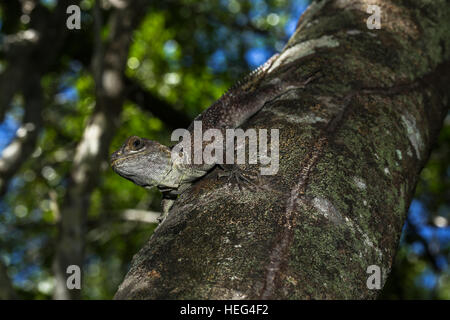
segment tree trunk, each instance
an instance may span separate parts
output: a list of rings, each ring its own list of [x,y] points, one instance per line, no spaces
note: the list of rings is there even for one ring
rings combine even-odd
[[[448,88],[450,48],[450,7],[443,1],[373,1],[381,10],[381,29],[369,30],[366,24],[369,15],[365,1],[315,1],[300,20],[297,29],[272,69],[280,78],[293,68],[300,79],[320,68],[321,77],[303,89],[290,90],[265,106],[244,128],[280,129],[280,165],[277,175],[261,177],[266,190],[240,189],[217,176],[218,168],[181,195],[167,218],[133,260],[131,268],[116,294],[115,299],[267,299],[358,299],[375,298],[379,290],[368,289],[368,266],[377,265],[381,270],[381,287],[389,273],[409,205],[413,195],[419,172],[425,163],[448,109]]]

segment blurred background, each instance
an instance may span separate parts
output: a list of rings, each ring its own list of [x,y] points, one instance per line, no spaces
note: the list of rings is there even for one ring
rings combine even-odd
[[[309,4],[307,0],[205,0],[137,1],[125,9],[126,0],[93,1],[13,0],[0,2],[0,298],[39,299],[66,298],[111,299],[127,271],[133,256],[149,238],[156,226],[154,218],[160,207],[161,196],[157,190],[148,191],[114,174],[107,164],[108,155],[119,147],[129,135],[138,135],[168,144],[173,128],[186,127],[193,118],[215,100],[238,79],[282,49],[293,32],[299,17]],[[450,274],[448,266],[450,253],[450,117],[448,115],[429,162],[421,174],[415,197],[410,207],[394,266],[381,297],[385,299],[450,299]],[[83,274],[81,296],[67,296],[61,290],[61,270],[67,256],[75,256],[82,264]],[[66,27],[67,7],[76,3],[81,9],[81,29],[70,30]]]

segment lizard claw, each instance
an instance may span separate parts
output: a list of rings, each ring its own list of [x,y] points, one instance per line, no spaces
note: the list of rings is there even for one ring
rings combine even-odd
[[[264,189],[261,185],[261,177],[258,171],[257,175],[247,173],[240,169],[238,165],[233,165],[231,169],[226,169],[222,165],[218,166],[224,171],[218,173],[217,177],[219,179],[223,177],[227,177],[227,183],[231,184],[235,183],[241,192],[245,189],[253,190]]]

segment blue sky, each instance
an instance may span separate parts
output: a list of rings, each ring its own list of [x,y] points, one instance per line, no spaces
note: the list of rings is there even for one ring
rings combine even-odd
[[[18,128],[18,123],[11,114],[7,114],[5,120],[1,123],[0,124],[0,152],[7,146],[14,137],[15,133]]]

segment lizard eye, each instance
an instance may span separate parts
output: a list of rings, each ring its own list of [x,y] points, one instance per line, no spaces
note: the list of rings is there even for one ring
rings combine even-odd
[[[144,146],[144,144],[142,140],[138,138],[134,139],[131,143],[131,146],[133,150],[137,151],[138,150]]]

